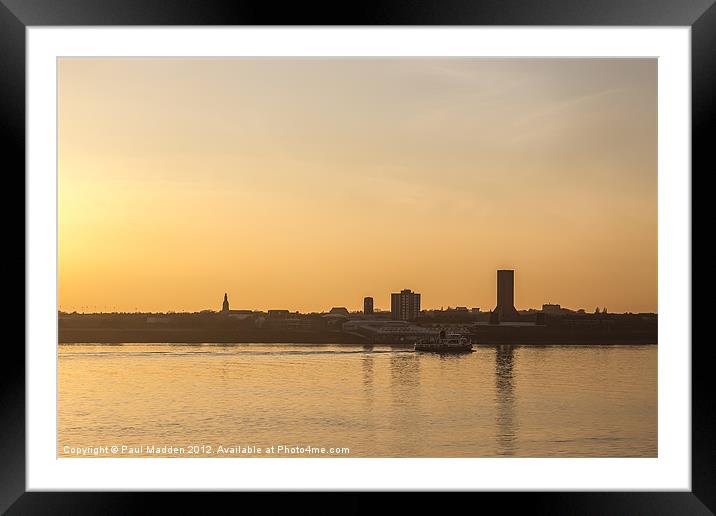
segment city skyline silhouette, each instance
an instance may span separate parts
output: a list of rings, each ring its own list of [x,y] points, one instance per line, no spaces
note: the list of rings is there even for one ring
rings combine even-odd
[[[432,306],[421,306],[421,292],[414,292],[410,289],[401,289],[400,293],[394,292],[389,294],[388,310],[375,303],[376,296],[367,296],[363,298],[362,310],[358,309],[349,309],[339,304],[334,304],[323,310],[306,313],[327,313],[339,310],[354,314],[361,313],[368,315],[393,312],[395,304],[402,298],[401,293],[406,293],[410,296],[418,296],[416,313],[440,311],[465,311],[485,313],[494,313],[498,319],[504,322],[519,320],[521,312],[558,311],[582,313],[608,314],[607,306],[595,306],[593,313],[583,307],[575,308],[564,306],[558,303],[545,302],[539,307],[516,308],[515,301],[515,271],[502,269],[495,272],[497,281],[495,294],[496,304],[494,308],[479,307],[464,305],[452,305],[436,307]],[[211,306],[200,311],[202,312],[233,313],[283,311],[287,312],[300,313],[300,311],[283,308],[279,309],[280,303],[275,304],[274,308],[262,309],[245,306],[237,309],[235,305],[231,305],[228,292],[224,292],[220,308],[215,310]],[[115,309],[107,310],[107,306],[98,311],[96,307],[92,307],[90,312],[87,306],[73,312],[81,313],[118,313]],[[178,313],[174,310],[165,310],[158,313]],[[128,312],[144,313],[136,309]],[[68,312],[60,307],[60,313]]]

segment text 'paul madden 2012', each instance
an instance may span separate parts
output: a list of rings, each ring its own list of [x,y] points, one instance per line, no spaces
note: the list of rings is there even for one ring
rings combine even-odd
[[[114,445],[82,446],[63,446],[62,451],[64,456],[76,456],[80,457],[97,456],[180,456],[184,455],[219,456],[231,457],[240,456],[323,456],[350,455],[350,447],[331,447],[308,445],[292,445],[284,444],[267,446],[247,445],[175,445],[171,444],[153,445],[130,445],[116,444]]]

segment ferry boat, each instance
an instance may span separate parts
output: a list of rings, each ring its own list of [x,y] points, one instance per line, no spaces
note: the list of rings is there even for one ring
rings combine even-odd
[[[459,334],[447,334],[443,329],[436,340],[432,339],[423,339],[416,342],[414,349],[416,351],[444,353],[468,353],[472,351],[472,344],[468,338]]]

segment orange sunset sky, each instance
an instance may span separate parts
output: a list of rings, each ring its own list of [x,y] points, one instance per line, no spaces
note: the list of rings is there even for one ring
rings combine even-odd
[[[59,309],[66,311],[194,311],[219,308],[225,291],[233,308],[325,311],[336,305],[360,310],[364,296],[374,296],[376,308],[390,309],[390,293],[406,287],[421,293],[423,309],[461,305],[489,310],[495,307],[496,269],[515,268],[515,302],[517,309],[536,308],[547,302],[589,311],[606,306],[610,312],[657,311],[657,63],[656,59],[293,58],[181,59],[66,59],[59,59]]]

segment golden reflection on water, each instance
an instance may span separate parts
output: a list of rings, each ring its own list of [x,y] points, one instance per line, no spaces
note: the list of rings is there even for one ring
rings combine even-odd
[[[514,346],[498,346],[495,353],[495,404],[497,408],[496,420],[497,424],[497,447],[496,454],[501,455],[514,455],[514,441],[516,432],[514,414],[514,389],[513,378]]]
[[[657,346],[510,346],[480,347],[469,355],[441,356],[385,347],[270,345],[198,345],[129,344],[125,345],[60,345],[58,371],[58,456],[76,456],[66,449],[123,445],[144,451],[148,445],[186,447],[211,445],[211,456],[250,456],[216,454],[217,447],[276,446],[349,447],[348,457],[490,457],[494,456],[543,457],[657,457]],[[161,456],[186,456],[186,452]],[[300,456],[292,453],[271,456]]]

